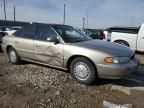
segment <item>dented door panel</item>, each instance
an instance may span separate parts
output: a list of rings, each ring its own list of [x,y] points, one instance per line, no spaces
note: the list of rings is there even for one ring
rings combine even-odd
[[[41,41],[35,40],[34,43],[34,54],[35,60],[39,61],[40,62],[46,63],[47,64],[56,66],[61,67],[63,67],[63,54],[64,56],[63,51],[63,44],[55,44],[52,42]]]

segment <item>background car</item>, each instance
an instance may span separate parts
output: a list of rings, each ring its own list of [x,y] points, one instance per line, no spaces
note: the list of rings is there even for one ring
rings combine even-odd
[[[6,31],[10,29],[6,27],[0,27],[0,45],[2,42],[2,38],[6,35]]]
[[[105,33],[104,35],[103,30],[99,29],[83,29],[83,31],[84,31],[86,35],[90,36],[92,39],[96,39],[105,40]]]
[[[9,35],[11,35],[18,30],[22,28],[21,26],[15,26],[11,27],[8,31],[4,31]]]
[[[139,29],[139,27],[121,27],[118,26],[114,27],[106,28],[104,31],[105,37],[106,35],[106,40],[109,41],[111,40],[111,33],[113,32],[117,32],[130,33],[138,33]]]
[[[108,41],[115,42],[119,44],[124,45],[132,49],[133,50],[141,52],[144,52],[144,23],[139,27],[118,27],[108,28],[107,31],[108,31],[107,33]]]

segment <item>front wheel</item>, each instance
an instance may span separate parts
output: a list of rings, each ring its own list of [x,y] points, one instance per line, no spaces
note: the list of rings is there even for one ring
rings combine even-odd
[[[83,84],[84,84],[88,85],[93,83],[96,79],[96,71],[92,63],[87,59],[83,57],[79,57],[75,59],[71,62],[70,69],[70,71],[73,78],[77,80],[79,82]]]
[[[20,64],[21,62],[20,58],[14,48],[10,47],[12,48],[9,48],[8,52],[8,56],[11,63],[14,64]]]

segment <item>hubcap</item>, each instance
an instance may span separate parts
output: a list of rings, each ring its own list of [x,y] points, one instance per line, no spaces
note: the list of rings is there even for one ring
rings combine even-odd
[[[11,62],[15,63],[17,59],[15,51],[11,50],[10,53],[10,58]]]
[[[83,62],[79,62],[75,64],[74,67],[74,73],[76,77],[80,80],[85,80],[89,77],[90,73],[89,67],[84,63]]]

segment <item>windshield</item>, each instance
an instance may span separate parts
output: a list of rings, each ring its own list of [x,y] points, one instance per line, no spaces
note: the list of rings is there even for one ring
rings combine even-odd
[[[76,29],[71,26],[57,25],[53,26],[52,26],[58,33],[62,38],[64,41],[64,42],[68,43],[81,42],[91,40],[91,38],[80,31]]]

